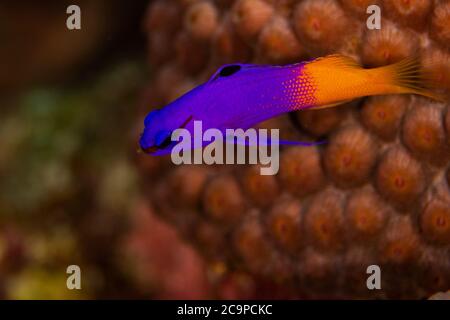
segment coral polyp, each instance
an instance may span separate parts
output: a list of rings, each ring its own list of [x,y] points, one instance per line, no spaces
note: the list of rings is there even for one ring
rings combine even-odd
[[[431,36],[439,42],[443,46],[449,48],[450,38],[450,2],[440,1],[435,8],[432,16],[431,27]]]
[[[280,163],[281,170],[280,171],[279,177],[283,187],[292,193],[298,195],[305,195],[319,190],[325,184],[325,177],[321,167],[319,151],[315,148],[306,148],[298,147],[296,148],[292,148],[288,150],[281,156]]]
[[[421,164],[411,156],[403,149],[399,148],[394,148],[387,151],[381,160],[376,171],[376,175],[375,182],[379,192],[389,201],[398,206],[412,206],[417,202],[418,198],[425,188],[426,182],[426,176]]]
[[[187,9],[185,17],[185,27],[192,36],[197,39],[202,40],[207,40],[211,38],[215,31],[217,27],[218,21],[218,13],[213,3],[209,2],[197,2],[192,5]]]
[[[409,104],[407,97],[401,96],[379,96],[370,98],[365,102],[361,112],[361,121],[367,129],[375,134],[380,138],[388,141],[394,139],[398,133],[400,128],[400,125],[403,115]]]
[[[375,239],[380,235],[384,228],[389,215],[389,208],[374,190],[370,188],[361,190],[349,196],[346,205],[346,213],[347,222],[353,238],[361,240],[365,243],[371,243],[371,239]]]
[[[233,7],[231,10],[231,18],[237,33],[241,35],[245,39],[250,40],[255,38],[272,16],[274,9],[269,4],[262,0],[240,0],[235,2]]]
[[[439,244],[447,244],[450,240],[450,202],[448,201],[436,199],[432,199],[424,208],[421,213],[420,218],[420,224],[423,232],[427,240]]]
[[[432,6],[432,2],[427,0],[406,0],[402,1],[388,0],[384,0],[382,4],[383,4],[383,9],[386,14],[391,20],[400,22],[401,24],[415,29],[422,30],[426,27],[431,12]]]
[[[324,165],[330,178],[338,185],[342,187],[352,187],[364,183],[370,175],[376,160],[375,143],[371,136],[365,132],[361,127],[353,127],[344,128],[332,137],[329,144],[325,150]]]
[[[406,114],[403,125],[403,130],[402,134],[404,143],[417,157],[437,163],[446,164],[448,157],[448,151],[445,144],[445,133],[442,118],[442,110],[439,106],[427,104],[425,105],[419,102],[412,105],[410,111]]]
[[[351,22],[345,13],[335,1],[331,0],[308,0],[300,2],[294,10],[293,21],[295,31],[307,50],[314,54],[323,54],[332,52],[333,48],[337,47],[348,32],[351,27]]]
[[[365,38],[362,47],[362,60],[366,65],[373,66],[380,66],[390,64],[412,56],[417,52],[418,46],[418,40],[411,33],[408,29],[401,28],[393,23],[385,20],[381,22],[383,26],[380,30],[374,30],[371,32],[366,32]]]
[[[303,49],[295,35],[290,25],[288,20],[282,17],[273,17],[271,21],[263,28],[259,37],[259,47],[261,51],[260,53],[269,63],[283,63],[299,61],[303,54]]]

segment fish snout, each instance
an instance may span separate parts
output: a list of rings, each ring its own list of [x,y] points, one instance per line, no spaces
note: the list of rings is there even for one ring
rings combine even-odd
[[[157,150],[158,152],[158,148],[156,146],[144,147],[141,145],[140,147],[143,152],[148,154],[152,154],[156,152]]]
[[[145,129],[144,131],[141,135],[139,141],[139,147],[142,152],[149,154],[151,154],[157,151],[158,150],[157,146],[156,146],[151,143],[150,144],[147,138],[146,139],[146,134]]]

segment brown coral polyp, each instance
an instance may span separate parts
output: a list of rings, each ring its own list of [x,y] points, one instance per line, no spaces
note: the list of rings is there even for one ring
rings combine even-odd
[[[163,63],[169,60],[174,55],[172,45],[172,37],[165,32],[161,31],[154,31],[148,38],[147,42],[147,46],[149,51],[148,61],[149,61],[151,65],[158,65]]]
[[[367,276],[368,278],[367,270],[368,266],[378,264],[372,250],[368,250],[366,246],[360,246],[356,245],[347,251],[343,259],[343,269],[346,269],[343,273],[343,280],[345,284],[345,291],[349,293],[353,296],[358,295],[361,297],[367,297],[369,294],[371,298],[375,297],[379,294],[378,290],[370,290],[371,292],[367,289]]]
[[[179,28],[180,24],[180,11],[178,6],[174,2],[170,1],[163,0],[159,0],[151,3],[147,10],[144,28],[151,33],[155,31],[163,31],[167,33],[173,33]]]
[[[203,40],[207,40],[211,38],[215,31],[218,25],[219,14],[217,9],[212,2],[208,1],[200,1],[194,3],[187,9],[184,20],[187,31],[196,39]]]
[[[277,179],[274,175],[261,175],[261,166],[257,165],[249,167],[245,172],[242,179],[243,188],[246,193],[253,202],[259,206],[266,206],[273,202],[277,197],[279,193],[279,187]]]
[[[443,46],[449,48],[450,46],[450,2],[441,1],[435,8],[432,16],[431,29],[431,36],[439,42]]]
[[[333,181],[338,185],[344,187],[351,187],[359,185],[365,182],[370,174],[376,159],[376,146],[372,137],[359,126],[352,126],[343,129],[336,134],[330,141],[326,148],[324,155],[324,164],[328,174]]]
[[[171,194],[177,197],[176,203],[182,207],[187,206],[196,206],[200,202],[203,189],[205,183],[208,175],[208,171],[205,167],[195,166],[184,166],[176,169],[171,175],[169,182]]]
[[[437,254],[437,248],[425,247],[420,258],[420,267],[418,271],[418,277],[419,281],[422,285],[427,290],[427,294],[430,295],[440,291],[447,291],[449,287],[450,281],[450,274],[446,271],[450,270],[450,261],[445,255],[441,255]]]
[[[293,147],[283,152],[280,158],[280,169],[279,176],[281,185],[294,194],[302,196],[317,191],[323,186],[325,178],[321,167],[319,151],[316,147]]]
[[[450,107],[447,107],[446,113],[445,116],[445,127],[447,135],[447,141],[450,146]]]
[[[385,237],[381,243],[380,250],[380,258],[383,263],[394,265],[399,265],[408,263],[417,258],[420,251],[420,243],[417,232],[414,229],[410,216],[398,216],[391,220],[386,231]]]
[[[365,127],[382,139],[388,141],[393,139],[396,137],[403,114],[408,105],[409,100],[407,97],[398,95],[393,95],[389,96],[378,96],[369,98],[364,104],[361,111],[361,120]]]
[[[226,18],[224,23],[221,24],[213,38],[213,47],[214,57],[218,64],[226,63],[230,63],[238,61],[247,61],[251,55],[251,51],[248,45],[238,36],[233,27],[229,19]]]
[[[429,79],[430,85],[435,91],[445,96],[450,97],[450,53],[434,48],[429,48],[423,52],[422,57],[422,62],[424,69],[425,73]]]
[[[203,196],[203,206],[208,216],[219,222],[232,222],[241,217],[245,209],[245,205],[241,189],[235,178],[229,175],[224,175],[214,179],[205,186],[205,192]]]
[[[311,241],[313,246],[321,250],[328,251],[334,251],[338,250],[344,246],[343,222],[344,222],[342,203],[342,199],[340,195],[332,191],[324,191],[314,196],[314,198],[310,204],[305,214],[304,220],[305,218],[304,230],[308,236],[308,240]]]
[[[309,298],[317,298],[316,293],[320,296],[324,296],[330,297],[336,288],[339,277],[332,276],[341,270],[340,260],[334,255],[324,254],[311,248],[308,248],[301,257],[302,262],[299,267],[300,271],[300,287],[303,288],[304,294]]]
[[[295,116],[302,129],[311,134],[315,136],[323,136],[329,133],[336,128],[344,116],[344,113],[341,106],[338,108],[330,108],[318,110],[303,110],[295,112]]]
[[[443,200],[440,200],[435,198],[430,201],[424,208],[420,216],[420,223],[421,229],[427,240],[433,243],[444,245],[450,245],[450,203]]]
[[[423,30],[427,24],[432,8],[432,1],[426,0],[385,0],[382,2],[383,6],[383,10],[389,18],[402,24],[409,27],[420,30]]]
[[[360,18],[367,18],[368,16],[366,12],[368,7],[371,5],[378,5],[379,0],[339,0],[342,5],[344,9],[347,9]]]
[[[177,35],[175,39],[174,45],[176,54],[176,58],[178,66],[185,71],[190,74],[194,74],[199,73],[202,69],[207,63],[209,58],[210,53],[208,47],[203,42],[196,39],[186,32],[184,32]]]
[[[284,249],[291,253],[296,253],[300,247],[301,243],[301,227],[302,217],[301,212],[302,208],[300,203],[298,200],[290,198],[282,198],[281,200],[277,201],[269,211],[266,218],[266,221],[270,235],[274,238],[275,242]]]
[[[286,18],[281,16],[277,16],[272,18],[270,22],[266,24],[259,36],[259,47],[261,51],[261,55],[270,63],[276,63],[280,64],[296,62],[300,61],[303,52],[302,48]]]
[[[387,151],[377,168],[375,180],[378,192],[393,204],[401,206],[409,206],[415,204],[426,185],[426,178],[421,164],[410,156],[403,148],[394,148]]]
[[[402,138],[406,146],[418,157],[438,163],[446,163],[445,133],[443,125],[441,108],[435,105],[426,104],[422,101],[421,103],[415,103],[405,117],[403,127]]]
[[[418,43],[416,37],[407,30],[398,28],[395,24],[383,19],[381,23],[382,25],[380,30],[370,30],[366,31],[366,35],[362,47],[362,60],[364,64],[373,67],[386,65],[397,62],[405,58],[413,56],[416,51],[417,53]]]
[[[349,32],[351,28],[349,19],[339,5],[333,0],[308,0],[300,2],[294,10],[293,21],[294,29],[300,40],[312,54],[321,54],[330,53],[343,39]]]
[[[352,236],[357,239],[363,240],[365,244],[370,243],[370,240],[378,236],[385,226],[389,213],[388,209],[384,202],[372,188],[369,188],[364,190],[358,191],[350,196],[347,202],[345,212],[347,221],[352,232]]]
[[[250,40],[256,37],[273,14],[274,10],[272,6],[263,0],[237,0],[235,3],[231,11],[231,18],[237,32],[244,40]]]
[[[193,232],[193,237],[196,243],[200,248],[203,253],[206,254],[214,259],[221,259],[225,258],[222,255],[224,247],[226,244],[224,240],[225,236],[222,229],[218,225],[213,222],[204,221],[200,221],[195,227],[195,232]]]
[[[251,216],[246,218],[240,227],[233,233],[233,244],[237,251],[240,257],[245,263],[250,270],[259,274],[263,274],[269,271],[272,260],[273,252],[273,248],[268,241],[262,225],[261,225],[260,221],[256,216],[252,216],[253,213],[250,213]]]

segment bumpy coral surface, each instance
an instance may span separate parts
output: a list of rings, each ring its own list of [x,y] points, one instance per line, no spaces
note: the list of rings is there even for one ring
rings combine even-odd
[[[450,106],[415,96],[381,96],[362,99],[333,109],[302,111],[267,121],[262,127],[281,129],[282,136],[300,139],[325,139],[329,143],[315,147],[285,147],[280,152],[280,172],[275,176],[260,176],[258,166],[174,166],[169,159],[139,156],[138,162],[145,177],[144,191],[157,212],[174,224],[185,238],[192,242],[208,261],[212,279],[217,282],[218,297],[232,298],[253,297],[281,297],[422,298],[450,288]],[[245,0],[213,1],[154,1],[149,7],[145,27],[148,37],[149,61],[156,74],[148,89],[148,107],[159,107],[203,81],[220,65],[228,62],[289,63],[332,53],[342,53],[352,56],[367,67],[380,66],[419,53],[426,68],[437,83],[437,90],[448,96],[450,88],[450,3],[443,1]],[[381,30],[366,29],[366,7],[375,2],[382,7]],[[366,268],[373,264],[379,265],[382,272],[382,290],[368,290]]]

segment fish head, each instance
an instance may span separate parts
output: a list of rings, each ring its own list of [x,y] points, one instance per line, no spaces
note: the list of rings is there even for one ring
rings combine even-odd
[[[165,107],[165,108],[151,111],[146,117],[144,121],[144,128],[139,141],[140,149],[146,153],[153,155],[164,155],[170,153],[173,148],[177,143],[177,141],[172,141],[172,134],[176,129],[185,128],[192,120],[192,116],[187,115],[183,112],[179,113],[172,113],[170,108]]]
[[[233,84],[233,80],[238,80],[246,76],[247,72],[255,69],[258,66],[243,64],[229,64],[221,67],[213,74],[207,82],[198,86],[167,105],[163,108],[151,111],[146,117],[144,121],[145,126],[139,142],[141,150],[152,155],[162,155],[170,153],[173,148],[178,142],[172,140],[172,135],[176,129],[183,128],[193,134],[193,121],[203,121],[203,129],[214,128],[221,128],[226,117],[227,109],[222,106],[232,104],[230,100],[230,92],[236,90],[236,85],[239,81]]]

